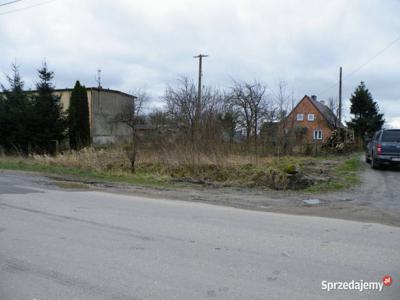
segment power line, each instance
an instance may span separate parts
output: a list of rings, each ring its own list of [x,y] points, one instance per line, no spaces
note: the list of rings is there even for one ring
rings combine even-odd
[[[396,42],[400,41],[400,36],[391,42],[385,47],[363,64],[361,65],[357,68],[347,75],[345,76],[347,77],[352,75],[357,72],[361,69],[367,65],[373,60],[379,56],[388,49],[393,46]]]
[[[48,4],[57,0],[48,0],[50,1],[45,1],[38,3],[37,4],[24,7],[18,9],[10,10],[5,12],[1,12],[0,15],[5,15],[21,11],[32,8]],[[20,0],[18,1],[23,1],[21,0]]]
[[[21,0],[13,0],[15,1],[11,1],[4,3],[0,4],[0,6],[4,6],[12,4],[23,1]]]
[[[397,38],[392,41],[383,48],[381,50],[371,57],[365,62],[356,68],[348,74],[344,75],[343,78],[345,78],[349,77],[353,75],[366,66],[372,61],[382,54],[383,53],[390,48],[396,43],[399,41],[400,41],[400,36],[397,37]],[[336,83],[334,84],[328,88],[322,91],[320,94],[323,94],[338,85],[338,83]]]

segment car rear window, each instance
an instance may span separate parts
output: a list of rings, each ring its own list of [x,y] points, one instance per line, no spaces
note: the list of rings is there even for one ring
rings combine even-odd
[[[400,142],[400,130],[391,130],[389,131],[384,131],[382,137],[381,141],[384,142]]]

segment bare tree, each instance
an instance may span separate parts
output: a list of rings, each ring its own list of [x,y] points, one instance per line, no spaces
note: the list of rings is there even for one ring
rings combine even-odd
[[[280,151],[286,152],[289,145],[288,121],[287,117],[289,113],[290,105],[290,96],[287,90],[287,83],[282,80],[278,82],[278,91],[276,97],[277,108],[277,112],[276,116],[279,123],[277,132],[278,152],[278,156],[280,155]]]
[[[147,118],[150,124],[153,126],[158,127],[156,128],[167,126],[171,121],[166,111],[160,108],[154,108],[151,112],[147,114]]]
[[[194,143],[196,126],[197,100],[197,95],[196,88],[194,84],[188,77],[183,77],[178,80],[176,87],[168,86],[165,92],[164,98],[167,107],[167,111],[171,118],[177,123],[176,125],[184,130],[186,135],[190,136],[191,142]]]
[[[328,100],[328,106],[329,108],[333,113],[335,117],[335,122],[338,124],[335,124],[335,127],[337,127],[339,126],[338,121],[339,123],[338,119],[339,109],[338,99],[333,97],[330,97]]]
[[[178,81],[175,87],[168,86],[165,92],[164,99],[166,103],[168,113],[172,120],[174,120],[177,126],[182,129],[184,133],[190,140],[192,145],[194,146],[199,144],[202,131],[203,132],[208,121],[216,119],[214,116],[219,102],[221,102],[219,96],[219,92],[206,87],[203,90],[202,96],[199,107],[197,99],[198,95],[196,87],[192,80],[186,77],[182,77]]]
[[[205,105],[203,111],[200,116],[200,120],[199,124],[200,126],[199,131],[201,139],[201,145],[203,145],[203,149],[207,152],[213,151],[222,141],[222,137],[224,129],[222,127],[218,116],[222,113],[224,106],[225,99],[225,95],[220,91],[216,89],[206,88],[203,93],[203,101]]]
[[[140,143],[140,138],[138,134],[138,126],[143,125],[144,121],[143,108],[146,102],[150,99],[148,95],[144,90],[138,89],[132,93],[135,95],[131,100],[131,101],[125,104],[121,112],[116,116],[115,121],[122,123],[126,125],[131,128],[131,145],[127,150],[130,163],[130,169],[133,174],[136,170],[136,164]]]
[[[238,111],[229,106],[224,106],[222,110],[218,115],[219,122],[224,135],[228,137],[230,146],[233,144],[236,131],[238,123],[238,118],[239,116]]]
[[[256,81],[251,83],[247,82],[239,82],[235,81],[231,90],[231,98],[230,96],[231,105],[239,112],[239,122],[246,131],[246,140],[249,145],[251,135],[253,134],[255,150],[257,154],[257,144],[258,130],[265,116],[268,104],[266,97],[266,86]]]

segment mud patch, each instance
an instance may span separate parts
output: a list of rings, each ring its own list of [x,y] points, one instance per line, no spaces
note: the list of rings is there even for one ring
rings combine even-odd
[[[54,184],[60,188],[64,189],[81,190],[86,190],[90,189],[90,186],[86,184],[81,182],[63,181],[55,181]]]

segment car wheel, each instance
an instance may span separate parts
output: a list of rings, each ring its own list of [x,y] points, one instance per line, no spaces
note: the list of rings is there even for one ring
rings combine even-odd
[[[380,164],[375,160],[377,159],[372,158],[371,161],[371,168],[375,169],[379,169],[380,168]]]

